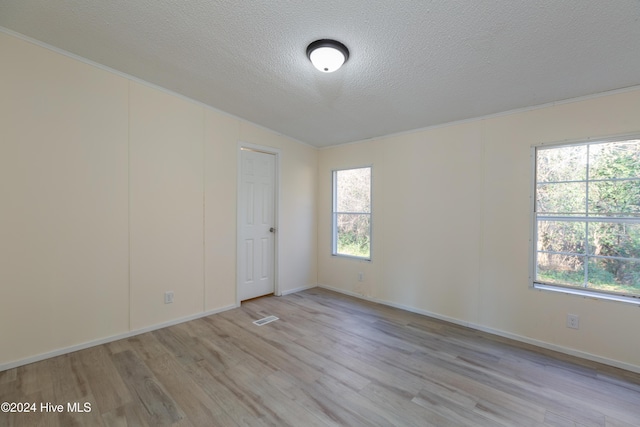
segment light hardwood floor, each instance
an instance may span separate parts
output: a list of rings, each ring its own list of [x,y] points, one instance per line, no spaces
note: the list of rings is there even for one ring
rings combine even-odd
[[[0,402],[31,402],[65,404],[65,413],[0,414],[0,426],[245,426],[394,426],[398,425],[419,426],[640,426],[640,375],[526,345],[437,320],[317,288],[283,297],[267,297],[243,303],[241,308],[6,371],[0,373]],[[90,402],[92,412],[66,413],[66,402]],[[251,322],[268,315],[275,315],[281,319],[260,327]]]

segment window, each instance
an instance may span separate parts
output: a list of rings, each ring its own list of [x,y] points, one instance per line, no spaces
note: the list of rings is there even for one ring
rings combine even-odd
[[[349,169],[333,171],[333,211],[332,215],[333,229],[332,251],[333,255],[341,255],[361,258],[371,260],[371,167]]]
[[[625,300],[640,298],[640,140],[627,140],[593,142],[535,148],[535,196],[533,233],[534,241],[534,267],[533,281],[535,287],[551,289],[569,289],[606,298]]]

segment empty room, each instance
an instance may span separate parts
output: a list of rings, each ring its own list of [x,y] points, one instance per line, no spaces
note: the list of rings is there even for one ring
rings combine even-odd
[[[0,0],[0,426],[640,426],[640,342],[632,329],[640,323],[640,4],[637,0],[286,1],[160,0]]]

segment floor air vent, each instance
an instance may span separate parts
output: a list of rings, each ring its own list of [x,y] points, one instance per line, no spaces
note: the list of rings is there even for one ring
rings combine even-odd
[[[274,316],[270,316],[254,321],[253,323],[259,326],[261,326],[279,319],[278,317]]]

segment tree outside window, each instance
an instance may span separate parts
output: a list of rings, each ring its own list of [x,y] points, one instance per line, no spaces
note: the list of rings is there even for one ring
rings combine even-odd
[[[598,142],[549,147],[536,147],[535,252],[535,283],[578,288],[589,291],[635,297],[640,297],[640,139],[608,142]]]
[[[363,258],[369,260],[371,256],[371,167],[365,167],[343,170],[337,170],[333,172],[333,254]]]

